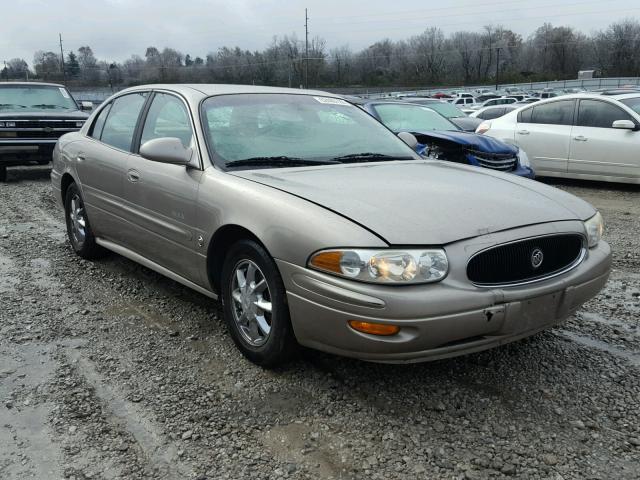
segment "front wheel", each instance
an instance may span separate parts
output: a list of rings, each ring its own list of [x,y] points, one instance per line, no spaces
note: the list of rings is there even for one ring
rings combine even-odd
[[[264,248],[253,240],[241,240],[231,247],[225,260],[222,271],[221,293],[225,319],[233,340],[244,355],[251,361],[264,367],[274,367],[290,359],[297,349],[297,345],[291,324],[285,289],[277,267]]]
[[[65,214],[68,237],[72,247],[76,254],[85,259],[93,259],[98,258],[104,255],[105,250],[97,244],[90,225],[81,193],[76,184],[72,183],[67,189],[65,197]]]

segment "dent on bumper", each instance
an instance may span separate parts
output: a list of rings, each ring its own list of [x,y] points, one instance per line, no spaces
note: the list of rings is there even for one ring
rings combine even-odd
[[[370,361],[400,363],[434,360],[479,351],[521,339],[561,322],[585,302],[596,295],[606,283],[610,271],[611,253],[608,244],[601,242],[577,268],[561,276],[524,287],[484,289],[461,284],[457,282],[406,287],[397,287],[357,284],[277,260],[286,286],[293,327],[298,341],[303,345],[328,352]],[[348,324],[349,319],[387,323],[401,326],[400,333],[391,337],[379,337],[354,331]]]

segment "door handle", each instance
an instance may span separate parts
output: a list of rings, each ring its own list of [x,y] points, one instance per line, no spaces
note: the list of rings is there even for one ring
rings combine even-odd
[[[132,169],[127,172],[127,180],[132,183],[137,183],[140,179],[140,175],[138,171]]]
[[[83,155],[85,154],[78,154],[76,158],[76,159],[78,162],[82,162],[87,158]]]
[[[581,135],[574,137],[574,140],[579,141],[587,142],[585,141],[589,140],[585,137]]]
[[[527,130],[518,130],[517,133],[521,135],[529,135],[530,132]]]

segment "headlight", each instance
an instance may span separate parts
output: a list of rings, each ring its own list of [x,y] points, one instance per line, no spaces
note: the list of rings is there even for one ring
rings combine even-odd
[[[598,211],[595,215],[588,220],[584,222],[588,240],[588,247],[592,248],[597,246],[603,235],[604,231],[604,223],[602,215]]]
[[[346,278],[371,283],[398,284],[415,284],[435,282],[442,280],[448,274],[448,259],[443,249],[379,250],[351,249],[341,249],[339,250],[327,250],[316,253],[311,257],[308,263],[309,267]]]
[[[491,122],[489,121],[484,121],[476,128],[475,133],[479,134],[483,134],[490,130],[491,126]]]
[[[518,149],[518,156],[519,162],[522,167],[531,167],[531,165],[528,156],[524,150],[520,149]]]

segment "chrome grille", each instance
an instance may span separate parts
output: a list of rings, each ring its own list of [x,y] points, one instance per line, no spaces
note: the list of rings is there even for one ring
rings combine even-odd
[[[480,166],[501,171],[509,172],[517,168],[517,155],[509,153],[503,154],[484,152],[473,150],[468,150],[466,154],[473,156]]]

